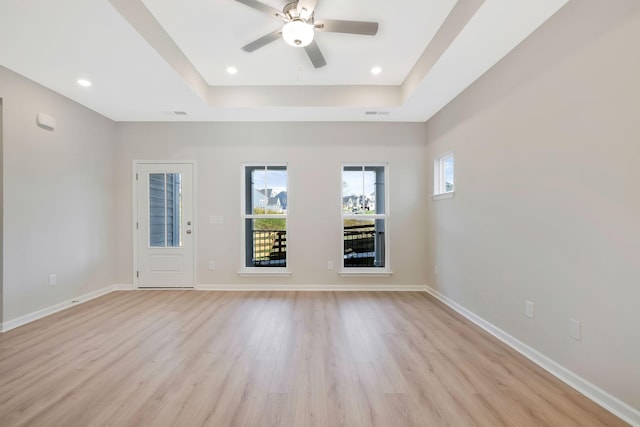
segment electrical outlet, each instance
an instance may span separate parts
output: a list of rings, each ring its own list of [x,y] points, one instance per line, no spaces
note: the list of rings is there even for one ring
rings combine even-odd
[[[51,286],[56,285],[57,281],[56,274],[50,274],[48,280],[48,284]]]
[[[530,301],[526,301],[525,313],[527,317],[532,318],[534,318],[535,314],[534,309],[534,303]]]
[[[574,339],[578,341],[582,340],[581,339],[581,322],[577,320],[573,319],[570,319],[569,332],[569,336]]]
[[[328,270],[333,270],[334,268],[334,263],[332,261],[328,261],[328,262],[327,266]]]
[[[216,269],[216,265],[215,261],[211,260],[210,260],[208,264],[209,271],[210,270],[214,270]]]

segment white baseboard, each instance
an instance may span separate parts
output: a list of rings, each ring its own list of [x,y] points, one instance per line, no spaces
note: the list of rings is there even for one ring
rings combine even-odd
[[[640,427],[640,410],[634,408],[564,367],[558,363],[485,320],[431,287],[425,286],[426,292],[442,302],[472,322],[526,357],[553,375],[590,399],[611,412],[633,426]]]
[[[374,285],[376,284],[358,286],[354,285],[274,285],[254,284],[250,285],[242,284],[236,284],[234,285],[196,285],[195,290],[208,291],[397,291],[401,292],[412,291],[423,292],[427,290],[426,286],[416,285]],[[5,332],[68,308],[115,291],[128,291],[137,290],[133,284],[115,284],[104,288],[51,306],[0,324],[0,332]]]
[[[115,285],[109,286],[69,300],[53,305],[37,311],[8,321],[1,324],[0,332],[6,332],[10,330],[34,321],[55,313],[76,305],[80,304],[107,294],[115,290]]]
[[[198,284],[194,289],[205,291],[372,291],[425,292],[428,287],[421,285],[387,285],[379,284],[357,285],[348,285],[310,284],[306,285],[290,284],[231,284],[227,285],[221,284],[212,285],[202,284]]]
[[[415,291],[428,293],[483,329],[584,395],[632,425],[640,427],[640,411],[623,402],[605,391],[574,373],[541,353],[495,326],[436,290],[426,285],[314,285],[272,285],[262,284],[206,285],[196,285],[195,290],[212,291],[395,291],[402,292]],[[0,331],[5,332],[68,308],[91,300],[115,291],[135,290],[132,284],[115,284],[104,288],[54,305],[0,324]]]

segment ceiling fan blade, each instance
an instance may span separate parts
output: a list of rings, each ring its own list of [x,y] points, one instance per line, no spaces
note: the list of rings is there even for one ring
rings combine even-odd
[[[280,38],[281,36],[281,29],[279,29],[262,37],[242,47],[242,51],[243,50],[247,52],[252,52]]]
[[[312,63],[315,68],[320,68],[326,65],[326,61],[319,48],[315,40],[308,45],[304,48]]]
[[[283,20],[283,16],[282,12],[256,0],[235,0],[238,2],[246,5],[250,7],[266,14],[274,18],[279,20]]]
[[[318,0],[299,0],[296,7],[301,17],[306,20],[312,15],[315,9]]]
[[[317,31],[329,32],[344,33],[363,35],[376,35],[378,30],[379,24],[376,22],[352,21],[336,20],[315,20],[314,23]]]

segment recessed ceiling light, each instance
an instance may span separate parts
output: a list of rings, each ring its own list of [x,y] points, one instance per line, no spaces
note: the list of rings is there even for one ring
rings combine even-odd
[[[88,87],[92,86],[92,85],[91,81],[84,79],[78,79],[77,82],[77,84],[83,87]]]
[[[371,70],[371,72],[373,75],[377,75],[381,73],[382,71],[381,67],[378,66],[374,66]]]
[[[226,70],[228,74],[233,75],[237,74],[238,70],[237,68],[233,66],[228,66]]]

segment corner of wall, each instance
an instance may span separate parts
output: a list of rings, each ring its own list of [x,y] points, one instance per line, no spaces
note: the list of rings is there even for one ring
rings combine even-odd
[[[0,330],[2,330],[3,315],[4,311],[3,309],[4,299],[4,280],[3,276],[4,268],[3,270],[4,260],[4,242],[3,238],[4,224],[4,204],[3,193],[4,181],[3,154],[4,150],[3,139],[4,132],[3,131],[3,101],[0,97]]]
[[[1,246],[11,247],[10,251],[1,252],[1,320],[5,326],[16,319],[65,301],[77,295],[87,294],[114,283],[115,235],[112,186],[115,179],[115,125],[113,121],[55,92],[0,65],[0,91],[3,103],[2,116],[1,175]],[[52,115],[59,122],[55,129],[44,129],[38,126],[35,119],[40,112]],[[57,274],[57,286],[50,286],[47,279],[50,274]]]

